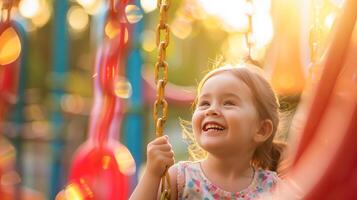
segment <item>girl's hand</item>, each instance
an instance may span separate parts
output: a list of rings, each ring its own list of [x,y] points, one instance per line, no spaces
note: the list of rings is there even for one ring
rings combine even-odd
[[[161,177],[164,173],[166,169],[167,169],[174,164],[174,152],[173,152],[171,144],[169,143],[168,136],[165,135],[154,140],[147,145],[147,173],[148,173],[156,177]]]

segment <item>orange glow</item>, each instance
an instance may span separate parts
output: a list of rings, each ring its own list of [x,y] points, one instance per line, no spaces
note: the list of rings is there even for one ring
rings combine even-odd
[[[273,10],[275,7],[275,14],[273,17],[276,29],[274,37],[274,45],[270,53],[271,60],[269,66],[271,66],[271,82],[273,87],[279,95],[297,95],[301,93],[305,86],[305,76],[301,59],[301,52],[300,45],[301,37],[300,33],[301,31],[300,22],[301,18],[299,14],[300,7],[299,6],[298,1],[281,1],[283,0],[273,3]]]
[[[70,184],[66,187],[65,192],[65,199],[76,200],[83,200],[84,198],[84,196],[82,192],[81,191],[80,187],[76,184],[72,183],[73,184]]]
[[[298,79],[300,78],[299,76],[295,76],[295,73],[290,69],[285,69],[287,70],[275,71],[272,81],[274,86],[274,88],[279,92],[277,93],[286,94],[297,94],[301,92],[303,90],[304,86],[303,82],[300,80]]]
[[[21,43],[19,37],[17,33],[14,29],[13,27],[8,27],[0,36],[0,65],[6,65],[15,61],[19,56],[21,52]]]
[[[117,149],[115,153],[115,157],[118,163],[119,163],[119,167],[121,172],[126,175],[131,175],[135,173],[136,169],[135,161],[134,160],[130,152],[124,145],[120,145]]]
[[[109,20],[105,26],[105,32],[106,36],[110,38],[111,39],[115,38],[119,33],[120,35],[120,27],[117,25],[118,23],[112,20]],[[125,31],[124,42],[126,43],[128,40],[128,31],[125,27]]]
[[[103,169],[106,169],[104,170],[108,169],[109,163],[110,165],[111,158],[108,156],[103,156],[102,162],[103,164]]]

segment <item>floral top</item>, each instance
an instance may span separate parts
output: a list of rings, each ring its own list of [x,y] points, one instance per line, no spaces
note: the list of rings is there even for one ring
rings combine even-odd
[[[256,169],[251,183],[248,187],[238,192],[229,192],[222,189],[215,185],[206,178],[200,166],[200,162],[194,162],[184,161],[176,164],[177,170],[177,176],[178,198],[180,200],[184,200],[188,199],[193,200],[224,200],[228,199],[247,200],[262,198],[263,193],[271,193],[274,187],[279,179],[276,173],[268,170]]]

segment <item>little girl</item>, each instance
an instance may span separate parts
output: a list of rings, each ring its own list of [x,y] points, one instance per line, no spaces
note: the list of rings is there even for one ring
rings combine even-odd
[[[267,80],[263,76],[261,71],[258,67],[248,64],[241,64],[237,66],[226,66],[218,68],[208,73],[199,84],[192,121],[192,127],[196,142],[201,148],[207,152],[207,156],[201,160],[193,162],[188,161],[180,162],[174,165],[174,154],[167,136],[160,137],[147,144],[147,167],[141,180],[131,196],[130,200],[146,200],[157,199],[160,185],[160,178],[168,167],[171,183],[171,199],[195,199],[199,200],[220,199],[256,199],[261,198],[263,194],[272,192],[278,180],[277,170],[284,144],[273,141],[279,124],[278,110],[279,106],[276,96]]]

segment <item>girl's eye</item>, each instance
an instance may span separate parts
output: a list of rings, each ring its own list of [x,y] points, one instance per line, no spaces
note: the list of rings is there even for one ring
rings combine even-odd
[[[226,101],[225,100],[224,105],[228,106],[232,106],[237,105],[232,101]]]
[[[198,106],[200,107],[209,106],[210,105],[208,101],[203,101],[199,103]]]

